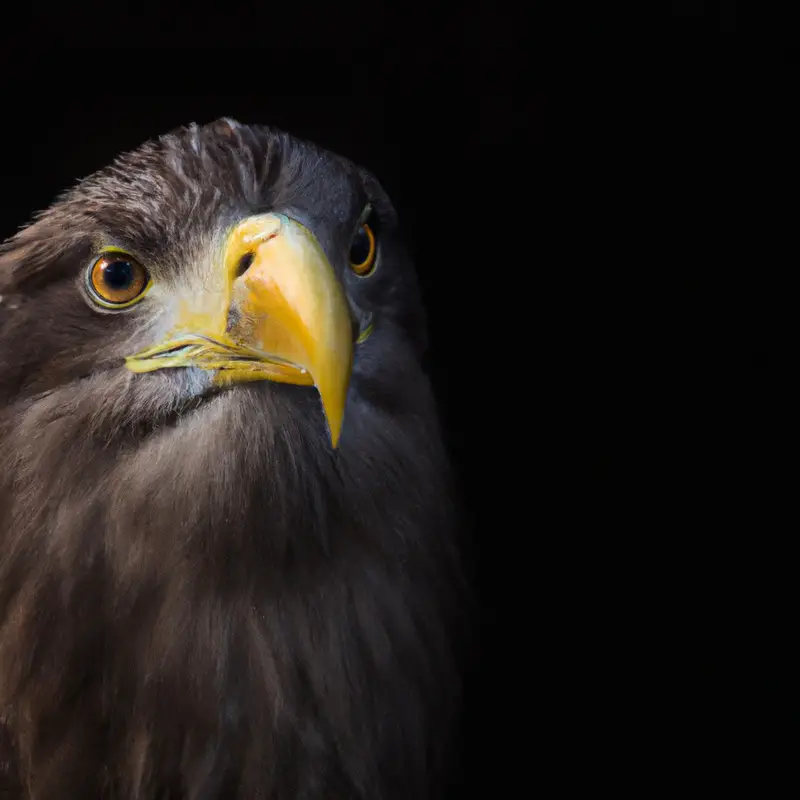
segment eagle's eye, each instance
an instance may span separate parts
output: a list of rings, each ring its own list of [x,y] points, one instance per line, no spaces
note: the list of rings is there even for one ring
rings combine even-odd
[[[121,251],[105,252],[90,267],[87,274],[87,286],[93,301],[105,308],[114,309],[126,308],[141,300],[149,288],[152,282],[146,270],[132,257]]]
[[[363,223],[359,227],[351,243],[350,256],[350,265],[352,269],[357,275],[364,277],[370,274],[373,270],[375,265],[376,251],[376,241],[375,236],[371,228],[367,223]]]

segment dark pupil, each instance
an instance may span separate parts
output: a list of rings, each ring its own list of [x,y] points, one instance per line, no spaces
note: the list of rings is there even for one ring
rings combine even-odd
[[[369,237],[362,225],[359,229],[355,236],[351,246],[350,256],[351,264],[360,265],[368,260],[370,253],[370,242]]]
[[[117,260],[106,265],[103,270],[103,278],[108,287],[114,290],[123,290],[130,287],[134,279],[133,268],[130,262],[122,260]]]

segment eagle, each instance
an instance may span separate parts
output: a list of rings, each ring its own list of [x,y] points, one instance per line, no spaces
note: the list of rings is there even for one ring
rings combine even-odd
[[[225,119],[183,127],[147,142],[72,187],[0,248],[0,798],[41,800],[214,800],[422,800],[442,797],[460,704],[458,640],[463,617],[464,573],[458,540],[458,502],[436,403],[425,368],[426,322],[416,271],[390,198],[370,171],[284,131]]]

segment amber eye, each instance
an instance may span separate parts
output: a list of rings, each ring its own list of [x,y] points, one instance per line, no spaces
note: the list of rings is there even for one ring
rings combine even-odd
[[[106,308],[125,308],[139,301],[150,287],[151,282],[147,271],[133,258],[122,252],[110,252],[104,254],[93,263],[87,275],[87,284],[93,299],[100,305]]]
[[[358,275],[364,277],[371,273],[375,265],[376,249],[376,243],[375,236],[369,224],[363,223],[359,228],[356,233],[351,244],[350,255],[350,264],[353,271]]]

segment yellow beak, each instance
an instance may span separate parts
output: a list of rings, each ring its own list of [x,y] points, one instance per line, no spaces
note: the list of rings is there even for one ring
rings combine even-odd
[[[267,214],[245,220],[234,228],[227,240],[221,269],[204,281],[204,290],[179,297],[178,323],[164,342],[126,358],[126,367],[139,374],[165,368],[194,367],[214,371],[214,383],[221,386],[242,382],[267,380],[303,385],[315,385],[320,395],[334,448],[338,445],[350,377],[354,342],[351,320],[345,295],[332,267],[314,235],[300,223],[282,214]]]

